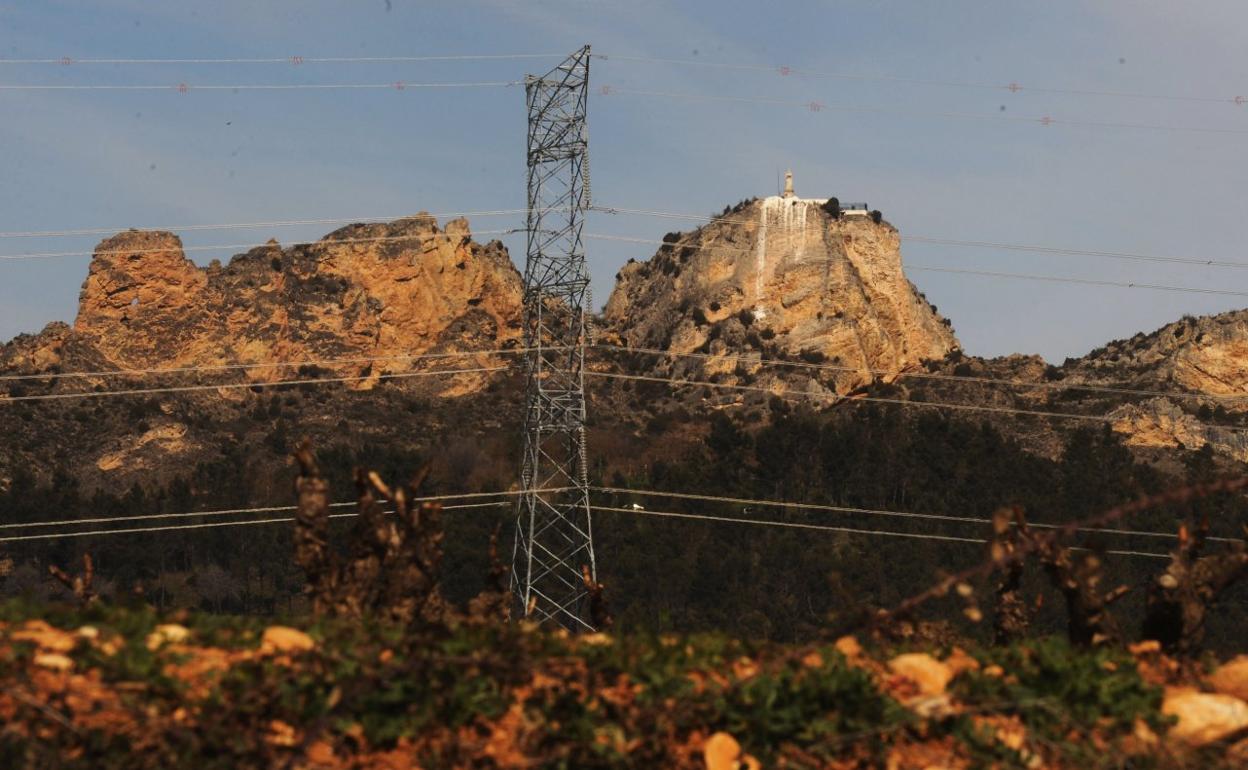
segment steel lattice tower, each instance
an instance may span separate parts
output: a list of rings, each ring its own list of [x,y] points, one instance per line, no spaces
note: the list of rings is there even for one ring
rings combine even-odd
[[[528,136],[527,140],[528,236],[524,282],[524,325],[527,371],[523,456],[511,585],[515,603],[513,615],[554,622],[571,631],[594,630],[586,616],[587,590],[582,575],[583,566],[597,580],[590,518],[585,439],[586,408],[583,381],[589,284],[582,235],[585,213],[591,204],[588,165],[587,103],[590,49],[587,45],[542,77],[527,76]]]

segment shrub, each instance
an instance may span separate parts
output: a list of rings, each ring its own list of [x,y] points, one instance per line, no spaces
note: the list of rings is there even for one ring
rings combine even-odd
[[[651,434],[660,434],[664,432],[670,427],[673,422],[673,417],[670,413],[662,412],[651,417],[647,423],[646,427],[646,431]]]
[[[304,379],[315,379],[319,378],[323,375],[329,373],[329,371],[318,366],[305,364],[306,365],[300,365],[297,371],[299,378]]]

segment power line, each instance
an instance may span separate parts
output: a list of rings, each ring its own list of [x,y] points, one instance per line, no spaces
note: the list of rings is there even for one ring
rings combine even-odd
[[[1248,297],[1248,292],[1239,292],[1227,290],[1176,286],[1137,282],[1121,282],[989,271],[979,271],[966,269],[919,265],[905,263],[904,269],[933,272],[960,273],[1027,280],[1138,289]],[[743,253],[753,253],[754,249],[725,246],[717,244],[690,244],[642,239],[608,234],[586,233],[584,237],[593,239],[613,241],[656,244],[673,248],[710,249]],[[740,220],[639,210],[600,207],[596,209],[605,213],[647,215],[676,219],[709,220],[710,224],[722,223],[745,224],[748,220]],[[1039,250],[1026,247],[1018,247],[1022,250]],[[1214,264],[1202,260],[1199,264]]]
[[[464,55],[333,57],[294,55],[278,57],[236,58],[81,58],[73,57],[12,59],[0,58],[0,65],[111,65],[232,64],[285,64],[295,66],[308,64],[377,63],[405,63],[428,62],[517,60],[551,58],[562,58],[563,54],[503,54],[473,55]]]
[[[1120,288],[1134,288],[1189,293],[1194,293],[1248,297],[1248,292],[1243,292],[1195,287],[1184,287],[1135,282],[1121,282],[1037,275],[928,266],[905,263],[904,268],[908,270],[971,274],[976,275],[1053,282],[1105,286]],[[629,238],[605,234],[585,233],[586,238],[617,241],[657,243],[677,248],[711,249],[744,253],[752,253],[754,249],[747,249],[715,245],[685,244]]]
[[[163,513],[81,519],[10,523],[0,524],[0,529],[19,529],[70,526],[127,521],[139,521],[204,517],[258,513],[269,513],[297,509],[295,505],[285,505],[171,513]],[[416,496],[411,502],[418,503],[474,499],[486,497],[509,497],[523,494],[523,490],[504,490],[501,491],[452,494],[436,496]],[[345,501],[328,504],[329,509],[357,505],[359,501]],[[550,487],[534,491],[541,493],[548,493],[566,491],[568,487]]]
[[[651,348],[623,347],[596,343],[595,348],[617,352],[636,353],[674,358],[692,358],[708,360],[719,358],[752,362],[764,366],[782,366],[806,369],[866,373],[881,377],[909,378],[1027,388],[1055,390],[1060,391],[1075,390],[1122,395],[1155,396],[1161,397],[1220,400],[1238,400],[1248,398],[1248,394],[1241,395],[1227,394],[1223,395],[1142,389],[1123,388],[1093,383],[1034,382],[967,375],[949,375],[920,371],[876,369],[872,368],[790,361],[776,359],[752,358],[746,355],[726,353],[718,356],[693,352],[681,353]]]
[[[1095,250],[983,241],[961,240],[924,236],[902,235],[901,240],[910,242],[979,248],[1009,250],[1048,254],[1076,256],[1089,256],[1125,260],[1234,268],[1248,268],[1248,262],[1244,262],[1187,257],[1149,255],[1125,252]]]
[[[132,230],[149,231],[173,231],[182,232],[216,230],[251,229],[313,225],[338,225],[388,223],[427,218],[442,218],[477,217],[511,215],[528,215],[528,209],[493,210],[405,214],[399,216],[285,220],[257,221],[236,223],[134,227],[126,226],[40,231],[0,231],[0,238],[55,237],[110,235]]]
[[[515,348],[416,354],[401,354],[389,356],[375,356],[355,358],[308,360],[288,362],[275,362],[210,365],[166,368],[100,370],[21,375],[0,375],[0,381],[23,380],[43,380],[48,379],[177,374],[207,371],[221,371],[260,368],[292,368],[296,367],[383,362],[403,360],[407,361],[467,357],[482,355],[516,355],[531,352],[529,348]]]
[[[593,487],[598,491],[613,494],[633,494],[689,500],[775,507],[904,518],[913,518],[981,525],[993,524],[993,519],[978,517],[969,517],[818,504],[799,502],[765,500],[687,493],[612,487]],[[1178,538],[1178,534],[1148,530],[1128,530],[1092,527],[1078,527],[1074,531],[1090,533],[1174,539]],[[1029,527],[1047,529],[1063,529],[1065,525],[1028,522]],[[1206,540],[1229,543],[1241,543],[1241,539],[1209,536]]]
[[[1013,93],[1036,93],[1244,105],[1248,96],[1212,96],[1034,86],[1013,82],[1008,83],[921,78],[876,74],[835,72],[780,65],[761,65],[654,57],[599,55],[593,57],[604,61],[684,66],[770,73],[782,76],[795,76],[867,82],[880,82],[1001,91]],[[294,66],[317,64],[388,64],[478,61],[512,61],[562,58],[562,54],[489,54],[345,57],[294,55],[258,57],[202,57],[180,58],[116,57],[88,57],[0,58],[0,65],[53,65],[61,67],[80,65],[206,65],[269,64]]]
[[[1239,95],[1226,97],[1166,94],[1127,91],[1078,89],[1040,86],[1025,86],[1014,81],[1007,84],[978,81],[962,81],[821,71],[787,66],[752,65],[721,62],[628,56],[619,57],[603,55],[602,59],[610,61],[679,65],[747,71],[769,72],[783,76],[802,75],[813,77],[870,82],[887,82],[919,85],[1007,91],[1016,94],[1022,92],[1069,95],[1109,97],[1190,102],[1223,103],[1242,105],[1248,103],[1248,97]]]
[[[1192,126],[1182,126],[1054,118],[1048,115],[1037,117],[990,113],[920,110],[882,106],[831,104],[819,101],[805,101],[772,97],[732,96],[713,94],[685,93],[623,88],[607,86],[604,95],[617,94],[666,98],[690,101],[716,101],[798,107],[814,113],[831,111],[996,121],[1027,123],[1045,126],[1065,126],[1085,128],[1100,128],[1241,135],[1248,134],[1248,129]]]
[[[983,241],[961,240],[924,236],[911,236],[898,233],[901,242],[909,242],[939,245],[951,245],[977,248],[1010,250],[1034,253],[1076,256],[1086,256],[1157,263],[1171,263],[1198,266],[1236,268],[1248,268],[1248,262],[1243,262],[1198,258],[1150,255],[1120,252]],[[586,237],[604,240],[669,246],[674,247],[678,244],[660,240],[601,234],[587,234]],[[708,217],[695,217],[691,215],[688,219],[709,220],[713,223],[720,222],[743,223],[743,221]],[[706,248],[723,248],[736,251],[749,251],[744,249],[715,246]],[[642,213],[637,211],[618,209],[618,213]],[[693,248],[705,248],[698,245],[679,244]]]
[[[294,521],[294,517],[275,518],[189,524],[165,525],[161,526],[95,530],[0,537],[0,542],[32,541],[105,535],[130,534],[215,528],[235,526],[246,526],[279,523],[287,523]],[[496,502],[495,503],[443,506],[443,510],[449,510],[497,506]],[[327,515],[329,519],[359,517],[358,512]],[[387,510],[383,513],[392,514],[394,510]]]
[[[172,251],[180,251],[184,253],[244,249],[250,250],[258,248],[271,247],[287,249],[337,246],[341,244],[353,244],[409,241],[447,235],[445,229],[431,235],[425,234],[363,238],[324,239],[313,241],[301,241],[284,245],[270,242],[208,245],[187,247],[174,247],[139,249],[112,249],[85,251],[48,252],[4,255],[0,255],[0,260],[19,260],[112,255],[127,255],[161,253]],[[524,231],[517,228],[510,229],[476,230],[470,231],[470,236],[511,234]]]
[[[163,393],[204,391],[216,390],[269,388],[283,386],[319,385],[374,380],[388,380],[414,378],[428,376],[494,372],[508,370],[510,366],[498,366],[387,374],[344,377],[303,379],[268,382],[230,383],[104,391],[95,391],[1,397],[0,404],[28,401],[143,395]]]
[[[979,544],[988,543],[986,539],[947,535],[853,528],[829,525],[686,513],[591,505],[591,511],[628,513],[648,516],[755,525],[871,536],[904,538]],[[22,542],[107,535],[132,534],[285,523],[293,521],[293,517],[248,520],[94,530],[0,537],[0,542]],[[1166,554],[1128,550],[1105,550],[1105,554],[1168,559]],[[443,506],[443,510],[496,507],[499,503],[480,503]],[[328,519],[358,517],[358,513],[331,514]]]
[[[921,265],[907,264],[906,269],[920,271],[1039,281],[1047,282],[1135,289],[1142,289],[1227,296],[1248,297],[1248,292],[1192,287],[1183,287],[1135,282],[1126,282],[1014,273]]]
[[[863,402],[892,404],[910,407],[943,409],[1031,416],[1113,424],[1121,420],[1105,415],[1090,415],[1022,409],[997,406],[951,403],[935,401],[919,401],[860,395],[850,397],[831,393],[823,393],[712,382],[706,381],[678,379],[595,371],[586,371],[586,376],[660,383],[664,384],[714,388],[757,392],[778,396],[811,398],[855,404]],[[1248,427],[1212,424],[1197,422],[1204,427],[1235,432],[1248,432]]]
[[[961,240],[919,235],[906,235],[898,233],[900,241],[941,245],[952,245],[978,248],[1010,250],[1037,253],[1076,256],[1088,256],[1112,259],[1234,268],[1248,268],[1248,263],[1228,260],[1144,254],[1128,252],[971,240]],[[705,222],[731,224],[748,224],[751,220],[635,209],[597,207],[596,210],[604,213],[637,215]],[[605,240],[672,246],[678,245],[659,240],[600,234],[587,234],[587,237]],[[696,245],[679,244],[683,247],[704,248]],[[749,251],[745,249],[718,247],[732,250]]]
[[[0,91],[171,91],[182,95],[195,91],[266,91],[299,90],[391,90],[398,91],[440,89],[508,87],[523,85],[522,81],[440,82],[411,82],[397,81],[388,83],[327,83],[293,84],[196,84],[181,83],[161,85],[157,84],[0,84]]]
[[[979,544],[987,544],[987,539],[932,534],[866,529],[794,522],[784,522],[769,520],[720,516],[716,515],[643,510],[600,506],[591,506],[592,511],[629,513],[637,515],[765,526],[882,537],[890,537]],[[1105,554],[1166,559],[1171,557],[1166,554],[1128,550],[1105,550]]]

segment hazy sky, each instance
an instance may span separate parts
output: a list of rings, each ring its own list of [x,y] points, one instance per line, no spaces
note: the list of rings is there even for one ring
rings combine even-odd
[[[1241,261],[1248,210],[1248,106],[1224,102],[1036,92],[1037,88],[1223,98],[1248,95],[1248,7],[1241,0],[923,1],[670,2],[663,0],[561,0],[414,2],[406,0],[0,1],[0,58],[323,57],[563,53],[589,42],[599,54],[759,66],[760,70],[594,60],[590,117],[594,197],[599,205],[707,214],[749,196],[775,193],[777,173],[792,166],[800,196],[869,201],[906,235]],[[524,201],[524,106],[522,89],[227,91],[194,90],[205,84],[453,82],[516,79],[555,64],[555,60],[388,64],[0,65],[0,84],[191,84],[191,91],[0,91],[0,231],[184,225],[522,208]],[[1054,361],[1190,314],[1217,312],[1248,304],[1248,298],[1059,284],[914,271],[909,276],[951,321],[971,354],[1039,353]],[[906,263],[1248,292],[1248,268],[1195,266],[910,243],[903,246]],[[88,257],[0,261],[0,339],[72,318]],[[182,232],[188,247],[315,239],[332,226]],[[653,247],[590,240],[596,302],[605,302],[617,268],[630,257],[648,258]],[[594,213],[588,231],[650,239],[694,223]],[[101,235],[67,238],[0,238],[0,254],[91,250]],[[1228,133],[1039,124],[1005,118],[1046,116],[1066,120],[1239,131]],[[797,105],[623,94],[628,89],[724,97],[762,97],[828,105],[818,113]],[[481,217],[471,221],[475,232],[519,227],[518,217]],[[870,80],[780,73],[780,66],[845,75],[892,76]],[[914,80],[1023,85],[1021,91],[919,83]],[[191,253],[200,264],[242,249]],[[522,237],[503,238],[521,260]]]

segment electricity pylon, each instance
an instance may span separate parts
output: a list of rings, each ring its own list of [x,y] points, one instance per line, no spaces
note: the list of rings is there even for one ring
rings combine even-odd
[[[597,579],[590,515],[585,438],[586,409],[583,376],[587,327],[589,279],[582,237],[585,214],[590,206],[588,158],[587,106],[590,48],[585,46],[545,75],[525,78],[528,132],[527,142],[528,235],[524,281],[524,341],[528,352],[523,455],[511,584],[514,600],[513,615],[553,622],[571,631],[593,631],[587,612],[587,590],[581,568],[587,566],[592,581]]]

